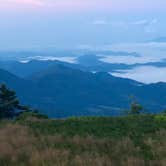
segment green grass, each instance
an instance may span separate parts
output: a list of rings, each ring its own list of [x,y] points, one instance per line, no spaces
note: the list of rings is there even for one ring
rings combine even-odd
[[[166,117],[165,113],[160,115],[145,115],[135,116],[115,117],[117,118],[112,117],[106,118],[108,117],[91,117],[71,118],[63,120],[49,120],[45,118],[45,119],[40,121],[38,116],[34,116],[39,120],[32,120],[32,118],[28,119],[29,115],[27,119],[22,117],[15,122],[20,123],[29,126],[35,132],[44,134],[49,135],[60,134],[64,136],[68,136],[71,137],[75,135],[84,136],[92,135],[93,136],[100,138],[119,138],[127,136],[131,136],[149,134],[154,133],[162,128],[166,129]]]
[[[72,118],[61,120],[51,120],[43,116],[36,113],[25,113],[14,121],[4,121],[0,123],[0,165],[9,166],[7,165],[27,166],[31,165],[40,166],[52,166],[56,165],[73,166],[111,166],[109,165],[118,166],[149,166],[158,165],[165,166],[166,160],[166,114],[154,115],[144,115],[120,117],[90,117]]]

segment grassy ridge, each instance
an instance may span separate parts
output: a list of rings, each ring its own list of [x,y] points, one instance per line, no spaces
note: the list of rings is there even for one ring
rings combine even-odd
[[[159,165],[163,166],[166,162],[166,144],[165,140],[166,136],[166,115],[151,115],[131,116],[112,118],[83,117],[81,118],[72,118],[64,120],[50,120],[45,117],[36,114],[26,113],[13,122],[10,121],[6,122],[1,122],[0,133],[0,165],[9,166],[7,165],[18,166],[27,166],[31,165],[38,166],[52,166],[56,165],[73,166],[94,166],[92,165],[101,166],[130,166]]]

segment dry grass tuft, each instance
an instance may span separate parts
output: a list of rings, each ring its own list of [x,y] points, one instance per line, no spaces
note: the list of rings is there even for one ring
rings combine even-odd
[[[21,125],[13,124],[9,124],[0,128],[0,166],[56,166],[96,166],[143,166],[148,164],[152,166],[165,166],[166,160],[165,161],[166,151],[166,144],[165,140],[166,136],[166,130],[161,130],[155,134],[157,138],[150,137],[150,136],[144,139],[144,143],[150,147],[153,153],[157,160],[145,161],[140,155],[140,148],[136,147],[131,139],[127,137],[116,140],[111,139],[107,138],[96,138],[92,136],[82,137],[77,135],[72,137],[65,137],[61,135],[45,135],[45,136],[41,134],[35,135],[29,129],[29,128]]]

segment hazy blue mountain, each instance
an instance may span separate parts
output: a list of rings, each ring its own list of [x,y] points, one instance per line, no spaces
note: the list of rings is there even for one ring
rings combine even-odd
[[[43,112],[47,114],[51,117],[64,117],[68,116],[91,115],[116,115],[120,114],[122,110],[128,108],[130,101],[130,97],[131,95],[135,96],[138,101],[146,107],[148,112],[153,112],[161,110],[165,108],[166,92],[166,83],[151,84],[147,85],[128,79],[118,78],[104,72],[95,73],[95,74],[77,69],[72,68],[59,64],[54,64],[56,65],[50,66],[46,69],[40,71],[28,78],[28,80],[22,79],[4,70],[0,70],[0,83],[5,82],[10,87],[16,90],[16,91],[23,102],[36,108],[38,108]]]
[[[22,101],[27,101],[27,103],[29,103],[28,101],[31,97],[31,95],[32,97],[35,89],[36,89],[35,87],[30,81],[26,80],[23,79],[18,77],[13,74],[12,74],[7,71],[0,69],[0,83],[5,83],[11,88],[17,91],[17,93],[19,97]]]
[[[120,52],[104,51],[93,51],[86,54],[79,55],[78,57],[75,57],[77,62],[76,64],[70,63],[54,60],[48,60],[42,61],[44,60],[32,60],[26,63],[22,63],[17,60],[1,60],[0,63],[0,68],[8,71],[22,78],[24,78],[29,77],[35,73],[45,70],[48,68],[57,64],[61,64],[68,67],[76,69],[80,69],[84,71],[95,72],[117,72],[120,70],[130,70],[136,67],[146,66],[165,67],[166,67],[166,61],[142,63],[143,64],[138,63],[134,64],[114,63],[109,63],[101,61],[100,59],[104,57],[104,55],[114,55],[119,56],[117,55],[132,56],[139,56],[139,54],[133,52],[133,53]],[[22,56],[26,59],[27,54],[28,55],[32,55],[29,53],[29,54],[25,52]],[[37,53],[33,53],[33,54],[38,55]],[[18,54],[21,55],[21,53]],[[8,57],[10,54],[8,55],[7,53]]]
[[[38,88],[32,81],[21,78],[5,70],[1,69],[0,70],[0,84],[4,83],[7,84],[8,87],[15,90],[16,91],[18,96],[22,103],[28,105],[32,105],[38,107],[39,104],[38,104],[41,99],[42,93],[41,89]]]
[[[103,62],[100,61],[101,56],[97,56],[92,54],[85,54],[87,55],[83,55],[77,58],[78,63],[84,66],[88,67],[93,66],[102,65]]]
[[[105,72],[101,72],[93,74],[89,72],[84,72],[80,70],[70,68],[60,65],[51,66],[51,67],[44,71],[37,73],[31,78],[37,85],[39,87],[45,91],[45,96],[49,96],[51,93],[53,98],[57,98],[57,103],[61,103],[59,109],[65,109],[66,105],[69,109],[72,105],[72,110],[76,110],[82,108],[87,111],[90,108],[94,108],[97,110],[99,109],[101,114],[103,112],[98,108],[109,108],[109,110],[113,110],[116,108],[127,108],[130,101],[129,97],[132,95],[137,97],[137,99],[151,111],[159,110],[164,108],[163,106],[165,102],[164,95],[165,97],[166,88],[165,90],[166,84],[164,83],[156,84],[152,84],[146,85],[129,79],[125,79],[111,76]],[[55,100],[53,99],[52,106],[55,104]],[[163,97],[163,99],[160,99],[161,94]],[[109,112],[104,112],[105,114],[109,114]],[[162,84],[162,86],[159,85]]]
[[[30,76],[42,70],[44,70],[50,67],[51,66],[58,64],[62,64],[66,66],[78,69],[85,70],[85,68],[84,67],[80,65],[67,63],[59,61],[53,60],[55,61],[49,60],[44,61],[38,60],[32,60],[26,63],[24,63],[17,61],[0,61],[0,68],[12,73],[20,77],[25,78]]]

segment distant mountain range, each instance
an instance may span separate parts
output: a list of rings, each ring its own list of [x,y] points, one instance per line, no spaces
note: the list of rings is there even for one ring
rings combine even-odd
[[[8,86],[16,91],[18,95],[22,102],[35,108],[37,108],[51,117],[65,117],[69,116],[92,115],[118,115],[123,113],[123,111],[129,107],[130,100],[130,96],[135,96],[138,102],[139,102],[145,107],[147,112],[156,112],[161,111],[166,108],[166,84],[164,83],[151,84],[147,85],[128,79],[126,79],[115,77],[105,72],[92,73],[86,70],[82,67],[78,65],[73,65],[66,63],[60,63],[56,61],[53,63],[45,63],[48,65],[43,66],[43,63],[34,61],[27,64],[21,64],[22,66],[19,65],[11,70],[15,71],[19,75],[25,73],[24,78],[13,74],[3,69],[0,69],[0,83],[5,82]]]
[[[166,60],[164,60],[160,62],[156,62],[140,63],[133,64],[115,63],[109,63],[101,61],[101,58],[103,58],[103,55],[99,56],[100,55],[90,54],[87,54],[76,57],[76,59],[77,63],[69,63],[56,60],[32,60],[26,63],[24,63],[14,60],[0,60],[0,68],[12,73],[20,77],[25,78],[30,76],[36,73],[46,69],[57,64],[61,64],[68,67],[76,69],[79,69],[83,71],[96,72],[106,72],[113,73],[122,70],[128,70],[132,69],[136,67],[146,66],[165,67],[166,67]],[[139,56],[138,54],[134,53],[126,53],[126,56],[132,54],[132,56]],[[120,52],[121,54],[124,52]],[[117,53],[116,56],[118,56]]]

